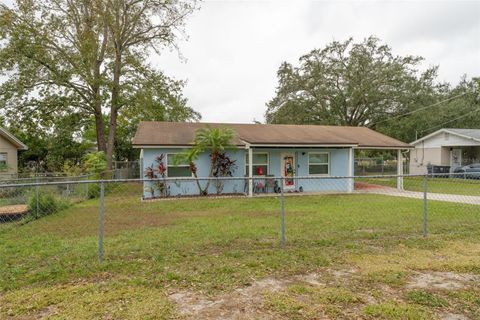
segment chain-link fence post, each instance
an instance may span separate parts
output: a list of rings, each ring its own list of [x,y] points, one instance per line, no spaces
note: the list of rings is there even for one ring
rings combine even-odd
[[[36,177],[35,181],[37,184],[35,188],[35,192],[36,204],[35,217],[33,218],[37,219],[39,215],[39,190],[38,181],[38,177]]]
[[[423,177],[423,220],[423,234],[425,238],[427,235],[427,192],[427,176],[426,173]]]
[[[280,178],[281,199],[281,245],[284,246],[285,244],[285,216],[284,197],[284,183],[283,178]]]
[[[104,214],[104,182],[102,181],[100,185],[100,212],[99,229],[98,250],[98,257],[100,262],[104,261],[103,260],[103,244]]]
[[[86,186],[85,189],[85,199],[89,199],[89,183],[86,183],[85,186]],[[84,179],[89,180],[89,177],[88,176]]]

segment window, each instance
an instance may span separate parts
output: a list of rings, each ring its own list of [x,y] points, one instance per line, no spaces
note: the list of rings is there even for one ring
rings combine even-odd
[[[253,173],[253,176],[259,176],[268,175],[269,170],[269,157],[268,153],[253,153],[253,165],[252,169]],[[248,151],[246,154],[246,162],[245,160],[246,166],[246,175],[248,175],[249,171],[249,160]]]
[[[308,154],[309,160],[309,175],[329,175],[330,171],[329,169],[330,167],[329,163],[330,157],[329,153],[310,153]]]
[[[5,169],[7,166],[7,153],[0,153],[0,170]]]
[[[189,163],[185,161],[183,162],[175,161],[175,155],[177,154],[167,154],[167,177],[191,177],[192,175]]]

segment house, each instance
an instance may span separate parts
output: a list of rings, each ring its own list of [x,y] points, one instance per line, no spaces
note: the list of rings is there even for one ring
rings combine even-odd
[[[18,164],[17,156],[18,150],[26,150],[27,146],[24,144],[4,128],[0,127],[0,178],[10,178],[17,174]]]
[[[449,129],[445,128],[434,132],[411,143],[414,149],[411,149],[410,160],[410,174],[423,174],[427,172],[429,166],[440,166],[452,173],[456,168],[470,164],[480,162],[480,129]]]
[[[236,132],[233,143],[237,148],[226,152],[231,159],[236,161],[236,169],[233,173],[234,177],[252,177],[252,179],[242,179],[227,181],[223,187],[222,193],[254,193],[258,184],[266,185],[268,176],[299,177],[307,177],[354,176],[354,149],[391,149],[398,150],[398,157],[402,156],[401,151],[409,149],[410,145],[364,127],[352,127],[309,125],[236,124],[216,123],[141,122],[133,140],[133,147],[141,149],[141,170],[144,177],[146,168],[156,166],[156,158],[161,155],[166,177],[191,177],[188,163],[179,163],[173,160],[176,154],[180,153],[192,146],[196,131],[207,126],[214,127],[228,127]],[[311,192],[329,191],[348,192],[353,191],[353,179],[326,179],[321,182],[305,179],[283,179],[284,191]],[[194,181],[168,184],[168,195],[180,195],[199,194]],[[208,152],[200,155],[196,163],[199,177],[207,177],[210,164],[210,155]],[[154,190],[144,191],[144,197],[151,197]],[[211,185],[208,193],[216,193],[215,186]],[[398,178],[398,187],[402,188],[402,179]],[[402,165],[398,169],[401,175]]]

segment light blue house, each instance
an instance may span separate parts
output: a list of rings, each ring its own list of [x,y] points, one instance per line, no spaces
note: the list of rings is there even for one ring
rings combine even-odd
[[[226,151],[226,156],[235,162],[235,167],[231,174],[238,179],[223,180],[218,184],[213,180],[208,190],[208,194],[250,194],[278,191],[281,186],[279,180],[273,177],[285,177],[282,181],[284,192],[353,192],[354,182],[352,178],[332,179],[328,177],[350,177],[354,175],[354,149],[396,149],[401,158],[401,150],[411,148],[407,144],[364,127],[352,127],[305,125],[226,124],[209,123],[141,122],[133,141],[134,147],[141,149],[141,166],[142,176],[162,178],[179,178],[175,181],[168,180],[162,183],[161,179],[156,183],[146,182],[144,194],[145,199],[167,196],[199,195],[198,183],[193,180],[189,164],[174,161],[176,154],[181,153],[191,147],[197,130],[206,126],[215,127],[228,127],[236,132],[233,143],[237,148]],[[196,163],[198,177],[208,177],[210,166],[210,153],[206,152],[200,155]],[[399,177],[398,186],[402,188],[402,182]],[[400,164],[398,173],[402,174],[402,168]],[[205,187],[206,181],[200,181],[201,185]]]

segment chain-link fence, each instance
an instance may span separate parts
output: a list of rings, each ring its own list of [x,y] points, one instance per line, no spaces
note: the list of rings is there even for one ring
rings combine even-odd
[[[44,175],[39,175],[28,177],[20,177],[5,179],[0,179],[0,185],[23,184],[34,183],[57,182],[68,182],[89,180],[93,180],[99,175],[93,174],[84,174],[75,176],[61,175],[52,175],[42,174]]]
[[[355,158],[354,167],[354,171],[355,175],[359,176],[372,175],[393,175],[397,174],[397,159],[386,159],[382,157],[378,158]],[[409,173],[409,162],[407,158],[403,158],[403,173]]]
[[[323,244],[347,239],[352,241],[375,238],[400,238],[445,235],[451,236],[460,233],[467,233],[480,227],[480,177],[451,174],[447,177],[427,175],[340,177],[317,176],[284,178],[271,176],[248,178],[186,178],[62,181],[0,185],[0,231],[23,236],[34,235],[46,244],[50,241],[58,241],[58,259],[91,259],[98,255],[102,259],[128,259],[149,256],[161,246],[166,250],[177,242],[188,241],[193,246],[228,246],[239,250],[270,247],[277,248],[279,244],[290,247]],[[82,256],[69,257],[69,248],[82,245]]]

